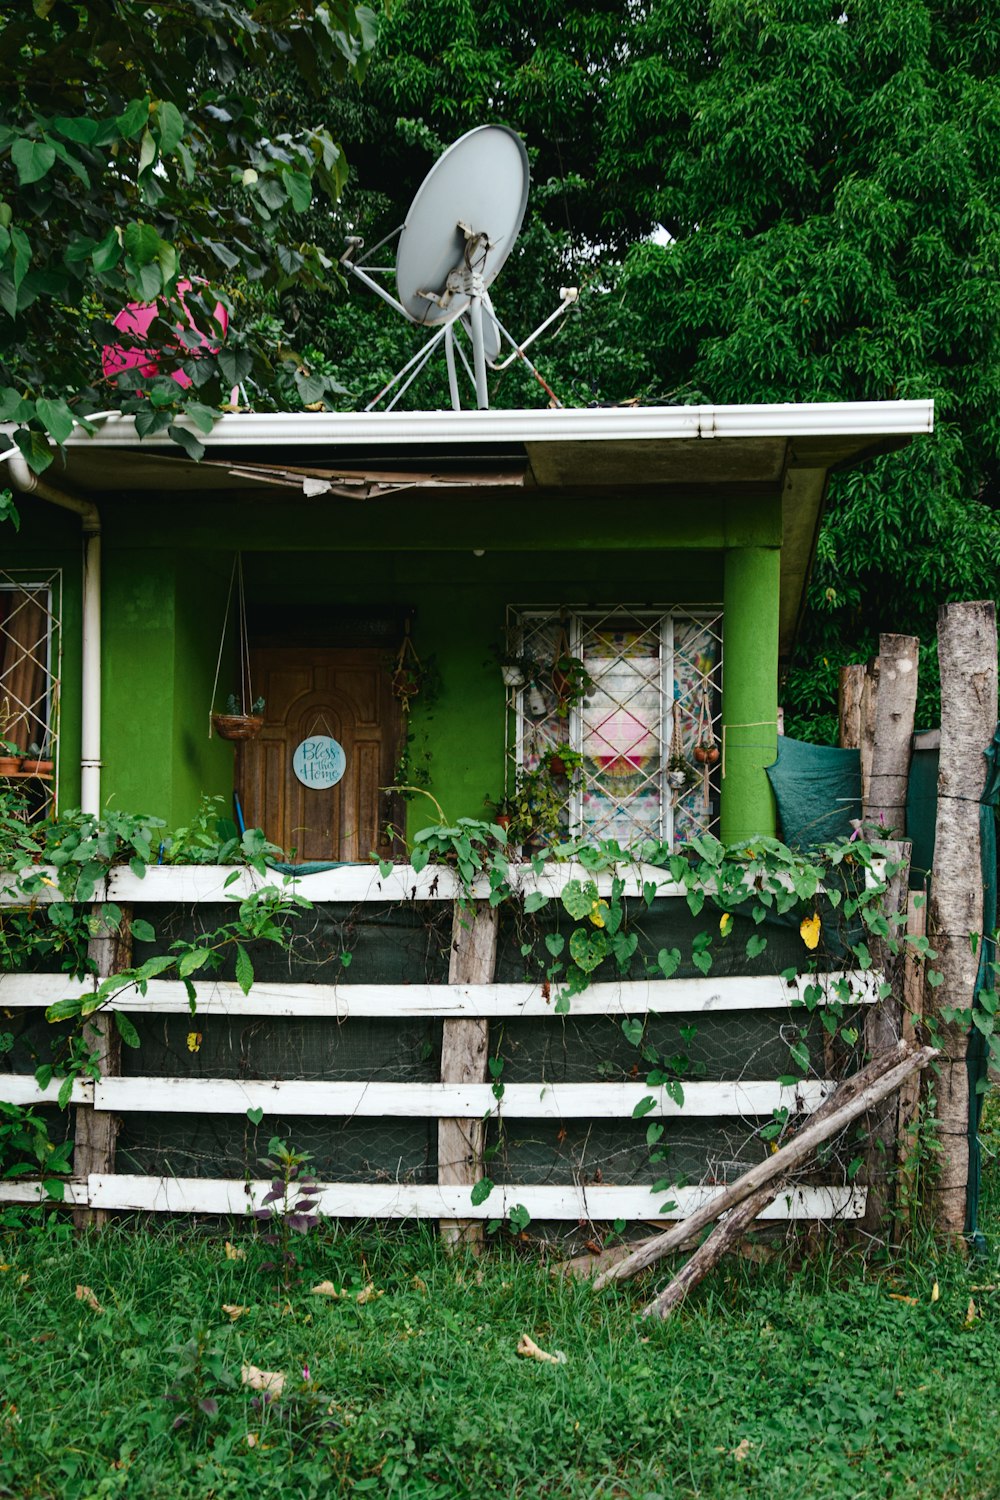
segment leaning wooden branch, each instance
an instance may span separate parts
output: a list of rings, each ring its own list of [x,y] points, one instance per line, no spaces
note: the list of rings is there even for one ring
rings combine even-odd
[[[841,1084],[829,1102],[833,1106],[828,1113],[825,1105],[791,1141],[760,1163],[678,1225],[635,1250],[594,1280],[595,1291],[615,1280],[627,1279],[673,1252],[692,1234],[737,1207],[764,1185],[771,1185],[773,1198],[777,1182],[803,1163],[819,1145],[832,1137],[901,1085],[914,1072],[923,1068],[939,1054],[928,1046],[915,1051],[902,1041]]]

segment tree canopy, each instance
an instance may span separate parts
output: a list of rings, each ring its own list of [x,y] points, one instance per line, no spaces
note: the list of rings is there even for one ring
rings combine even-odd
[[[825,738],[834,734],[837,666],[869,654],[884,629],[918,633],[923,641],[921,713],[936,714],[934,642],[937,606],[947,600],[1000,594],[1000,5],[865,0],[832,7],[823,0],[662,0],[524,9],[502,0],[475,7],[463,0],[397,0],[359,104],[350,92],[352,173],[340,212],[373,235],[399,221],[437,146],[486,118],[506,122],[526,135],[534,179],[525,232],[495,291],[508,323],[531,328],[572,271],[584,285],[580,306],[538,351],[540,368],[563,400],[727,402],[934,398],[935,435],[834,479],[812,587],[812,607],[786,690],[792,731]],[[321,316],[312,333],[345,385],[372,369],[371,389],[401,361],[407,330],[363,294]],[[498,405],[544,404],[547,396],[522,374],[494,391]],[[445,399],[444,389],[423,387],[414,400]]]
[[[347,177],[344,151],[325,126],[323,104],[331,85],[361,80],[375,41],[375,15],[352,0],[312,3],[289,0],[170,0],[154,7],[137,0],[37,1],[5,10],[0,32],[0,419],[21,422],[15,438],[30,465],[40,472],[53,458],[46,436],[62,442],[76,420],[110,406],[133,411],[142,436],[166,428],[196,456],[201,444],[173,419],[184,408],[206,431],[232,385],[245,385],[258,405],[276,400],[322,401],[329,383],[302,367],[272,332],[237,317],[224,349],[217,351],[219,297],[226,309],[254,283],[271,289],[324,284],[332,266],[323,249],[295,232],[316,190],[335,202]],[[111,322],[128,302],[148,304],[159,298],[159,314],[141,341],[152,353],[148,368],[125,369],[110,389],[102,377],[101,348],[130,342]],[[310,122],[293,131],[268,129],[268,100],[259,83],[278,60],[295,75],[311,98]],[[179,366],[192,384],[187,392],[169,373]]]

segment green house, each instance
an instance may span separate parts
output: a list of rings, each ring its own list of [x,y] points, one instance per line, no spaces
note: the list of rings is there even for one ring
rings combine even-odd
[[[27,787],[40,816],[53,804],[150,812],[175,826],[189,819],[203,793],[237,799],[238,814],[302,860],[367,861],[372,850],[402,858],[404,836],[439,817],[482,816],[534,777],[558,826],[628,843],[649,836],[678,841],[710,828],[728,842],[775,828],[765,767],[775,758],[781,665],[793,654],[829,476],[932,430],[930,401],[782,405],[366,414],[230,414],[219,419],[197,464],[171,442],[139,442],[131,418],[109,416],[92,436],[73,434],[61,459],[36,480],[17,455],[4,455],[23,521],[19,534],[7,527],[0,556],[0,736],[24,754],[2,764]],[[231,743],[211,727],[231,692],[241,713],[266,700],[257,737]]]

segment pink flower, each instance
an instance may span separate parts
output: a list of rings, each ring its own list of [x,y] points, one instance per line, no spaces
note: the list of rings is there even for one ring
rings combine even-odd
[[[307,1364],[302,1367],[302,1377],[304,1381],[309,1382],[311,1378],[309,1367]]]

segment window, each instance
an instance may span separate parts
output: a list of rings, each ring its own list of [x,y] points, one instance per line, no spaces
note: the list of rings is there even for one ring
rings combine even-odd
[[[558,821],[567,834],[618,840],[623,846],[648,837],[679,843],[717,824],[721,775],[722,613],[717,608],[510,610],[508,620],[509,649],[523,664],[525,683],[508,692],[511,790],[546,763],[555,773],[550,782],[564,793]]]
[[[0,737],[35,759],[26,763],[35,765],[41,774],[27,774],[23,784],[36,811],[48,811],[55,782],[52,770],[44,771],[38,763],[55,762],[58,742],[59,630],[58,614],[61,602],[61,571],[38,577],[0,569]]]

